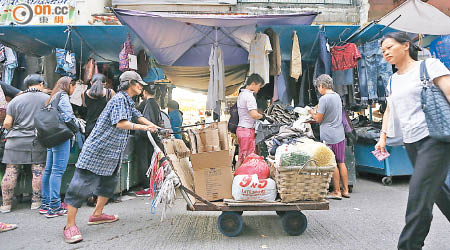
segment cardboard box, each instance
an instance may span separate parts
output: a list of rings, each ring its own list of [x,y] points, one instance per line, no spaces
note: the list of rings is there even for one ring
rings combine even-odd
[[[233,179],[232,170],[230,166],[225,167],[205,168],[194,170],[194,178],[195,192],[201,197],[210,201],[214,201],[224,199],[232,199],[232,185]]]
[[[192,166],[194,170],[198,170],[208,168],[210,168],[231,167],[232,160],[232,156],[230,156],[230,154],[229,150],[221,150],[223,151],[206,152],[202,153],[192,154],[190,157],[192,164]]]

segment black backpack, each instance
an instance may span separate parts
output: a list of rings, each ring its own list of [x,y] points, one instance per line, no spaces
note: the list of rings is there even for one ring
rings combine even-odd
[[[237,101],[230,109],[230,118],[228,122],[228,130],[232,133],[236,134],[236,130],[238,126],[239,122],[239,117],[238,112]]]
[[[48,148],[54,147],[73,137],[74,134],[78,131],[78,127],[73,119],[72,121],[66,123],[62,121],[61,115],[58,109],[58,105],[61,98],[61,94],[60,92],[52,102],[36,112],[34,116],[34,125],[37,131],[37,140],[44,146]]]

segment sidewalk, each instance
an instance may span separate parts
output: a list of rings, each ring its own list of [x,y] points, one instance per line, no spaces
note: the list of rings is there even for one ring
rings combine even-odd
[[[219,212],[186,212],[184,200],[178,200],[175,207],[170,210],[167,219],[161,223],[159,212],[155,215],[150,214],[148,198],[138,198],[108,205],[104,212],[120,214],[120,222],[94,226],[87,226],[87,219],[93,208],[85,206],[79,210],[78,224],[85,241],[75,245],[68,245],[63,242],[62,231],[66,217],[48,219],[29,209],[28,203],[19,204],[11,214],[0,214],[0,221],[19,224],[19,228],[13,231],[0,234],[1,249],[166,249],[174,250],[181,249],[262,249],[355,250],[396,249],[397,240],[404,223],[408,187],[406,179],[395,180],[392,186],[382,186],[380,178],[362,177],[357,182],[351,199],[331,202],[329,211],[305,211],[308,221],[308,227],[302,236],[289,236],[282,230],[278,216],[272,212],[244,212],[245,229],[239,237],[229,238],[222,235],[217,229],[216,223]],[[430,232],[425,243],[425,249],[434,250],[447,250],[450,239],[450,224],[436,206]]]

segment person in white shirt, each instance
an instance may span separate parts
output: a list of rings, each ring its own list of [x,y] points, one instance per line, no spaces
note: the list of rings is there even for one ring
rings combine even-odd
[[[450,164],[450,143],[443,142],[430,137],[425,117],[421,104],[421,98],[422,84],[420,80],[420,67],[421,61],[417,61],[417,53],[419,49],[405,33],[389,33],[381,42],[381,46],[385,60],[399,69],[392,77],[391,83],[387,87],[393,107],[394,113],[400,123],[404,144],[414,168],[414,172],[410,181],[406,217],[406,224],[399,238],[398,249],[410,250],[422,249],[426,237],[429,231],[432,219],[432,210],[435,203],[450,222],[450,188],[444,183]],[[450,102],[450,71],[438,59],[426,59],[426,66],[431,79],[439,87]],[[386,135],[391,111],[389,105],[384,114],[380,139],[374,149],[386,151]]]

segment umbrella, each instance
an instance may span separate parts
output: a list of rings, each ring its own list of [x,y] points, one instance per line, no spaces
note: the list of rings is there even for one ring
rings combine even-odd
[[[210,70],[209,58],[211,54],[211,47],[215,44],[220,47],[223,53],[225,83],[228,94],[233,87],[243,84],[248,67],[248,50],[255,33],[257,25],[310,25],[318,13],[314,12],[308,12],[296,14],[272,15],[230,15],[226,14],[220,15],[190,15],[148,12],[119,9],[112,9],[123,25],[127,25],[143,41],[167,76],[175,84],[199,90],[206,90],[210,81],[209,68]]]
[[[209,67],[209,57],[212,45],[216,44],[222,48],[224,57],[224,66],[244,64],[248,63],[248,53],[250,43],[254,36],[256,29],[256,25],[310,25],[318,13],[316,12],[309,12],[297,14],[275,15],[264,15],[260,16],[248,15],[189,15],[165,13],[146,12],[130,10],[116,9],[112,9],[121,22],[129,26],[146,45],[159,64],[170,66],[186,66]]]

